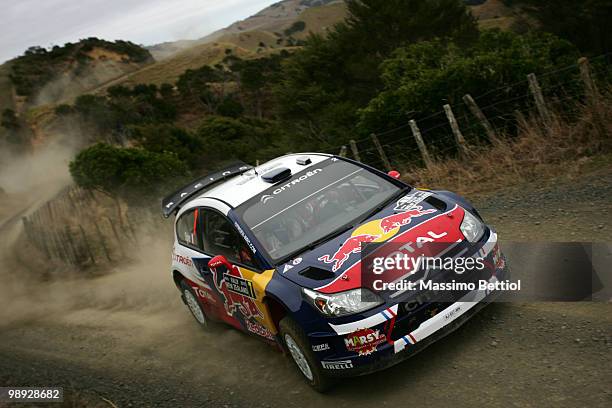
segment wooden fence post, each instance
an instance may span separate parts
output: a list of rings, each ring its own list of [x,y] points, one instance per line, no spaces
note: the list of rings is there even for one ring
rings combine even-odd
[[[545,102],[539,83],[535,74],[532,73],[527,76],[530,90],[534,98],[536,105],[538,111],[545,125],[549,125],[551,123],[552,119]]]
[[[349,141],[353,156],[353,158],[357,161],[361,161],[358,149],[355,140],[352,139]]]
[[[90,258],[92,262],[92,264],[96,264],[94,256],[92,250],[88,241],[84,230],[82,226],[79,223],[79,227],[83,241],[85,247]]]
[[[339,154],[340,157],[346,157],[347,153],[347,147],[344,145],[342,145]]]
[[[464,101],[473,115],[479,120],[485,131],[490,142],[493,144],[499,143],[499,139],[494,131],[493,127],[489,121],[470,94],[466,94],[463,98]]]
[[[373,133],[370,135],[380,156],[387,171],[391,171],[392,169],[390,162],[376,134]]]
[[[463,135],[460,130],[451,107],[448,103],[444,107],[445,112],[449,122],[457,144],[461,153],[468,156],[469,153],[465,139]]]
[[[591,75],[589,62],[587,58],[583,57],[578,60],[581,78],[584,83],[587,97],[590,103],[596,104],[599,98],[599,93],[596,85]]]
[[[106,217],[107,220],[111,228],[116,240],[122,256],[122,258],[125,258],[126,256],[121,240],[119,234],[118,234],[114,224],[110,218]]]
[[[415,120],[410,120],[409,124],[419,149],[424,162],[427,168],[431,169],[433,162],[430,156],[421,134],[420,130]]]
[[[101,245],[106,257],[109,262],[112,262],[112,260],[107,246],[103,235],[95,219],[94,218],[93,223],[97,233],[99,242]]]

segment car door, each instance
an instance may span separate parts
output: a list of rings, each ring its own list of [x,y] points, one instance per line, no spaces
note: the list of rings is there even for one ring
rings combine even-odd
[[[193,290],[201,301],[202,305],[207,313],[211,313],[215,314],[218,307],[219,299],[216,295],[216,291],[213,288],[212,281],[207,275],[207,264],[211,257],[207,256],[203,253],[203,239],[201,229],[201,210],[198,208],[192,208],[182,213],[177,219],[175,227],[176,237],[174,243],[172,256],[173,264],[173,270],[178,270],[187,283]]]
[[[220,316],[225,320],[235,325],[238,323],[242,329],[270,340],[275,340],[276,330],[267,307],[264,301],[266,287],[272,277],[273,270],[264,271],[259,265],[252,251],[231,222],[225,215],[218,211],[210,208],[202,208],[200,216],[203,235],[203,247],[204,253],[211,257],[222,255],[229,262],[208,269],[212,283],[220,298],[222,303],[218,311]]]

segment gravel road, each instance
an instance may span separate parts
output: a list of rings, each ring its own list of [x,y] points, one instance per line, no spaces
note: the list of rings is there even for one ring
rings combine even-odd
[[[7,261],[2,264],[8,284],[0,293],[0,385],[65,386],[72,398],[65,406],[78,406],[77,400],[89,406],[109,407],[172,406],[258,406],[315,407],[404,406],[415,403],[420,406],[563,407],[612,407],[612,303],[502,303],[490,305],[461,328],[408,361],[383,372],[345,381],[327,395],[316,394],[304,384],[288,359],[270,347],[231,329],[216,326],[210,333],[199,330],[184,309],[166,272],[168,244],[152,242],[142,256],[146,261],[94,280],[44,283],[15,278],[16,263]],[[612,242],[612,171],[600,171],[575,183],[559,180],[514,188],[473,199],[485,218],[497,228],[502,241],[589,241]],[[510,264],[521,264],[522,254],[509,252]]]

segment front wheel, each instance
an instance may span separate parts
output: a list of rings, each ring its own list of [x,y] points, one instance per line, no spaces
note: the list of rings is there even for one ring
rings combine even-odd
[[[302,329],[290,317],[285,317],[279,324],[281,336],[286,347],[291,357],[302,375],[304,380],[312,387],[319,392],[326,392],[333,384],[332,379],[325,375],[320,363],[312,351],[308,340]]]
[[[208,325],[208,321],[206,317],[205,313],[198,299],[196,294],[192,288],[183,280],[180,285],[181,289],[181,296],[185,304],[198,324],[203,328],[206,328]]]

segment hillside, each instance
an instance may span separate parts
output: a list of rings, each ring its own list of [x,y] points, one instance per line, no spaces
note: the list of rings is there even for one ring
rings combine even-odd
[[[204,65],[213,65],[224,59],[226,50],[232,50],[233,55],[243,58],[253,58],[268,55],[273,52],[293,48],[310,33],[323,33],[346,16],[346,8],[342,0],[286,0],[275,4],[244,20],[240,21],[201,39],[192,41],[186,40],[155,45],[147,48],[156,59],[155,63],[136,72],[130,73],[106,84],[97,90],[99,93],[111,85],[121,84],[126,85],[134,85],[138,83],[152,83],[157,84],[174,82],[185,70],[198,68]]]
[[[57,46],[50,49],[39,47],[32,47],[22,55],[0,66],[0,111],[8,108],[21,112],[26,108],[51,103],[57,103],[69,100],[83,93],[90,91],[104,83],[130,72],[136,71],[153,62],[151,54],[142,47],[126,41],[109,42],[95,38],[89,38],[75,43],[68,43],[61,47]]]
[[[147,48],[158,62],[141,70],[117,79],[113,84],[123,83],[130,86],[139,83],[155,83],[172,82],[187,69],[194,69],[206,64],[216,64],[223,58],[226,49],[231,49],[235,55],[245,58],[263,56],[281,49],[289,49],[299,45],[310,33],[324,33],[347,16],[346,4],[341,0],[284,0],[268,7],[248,18],[234,23],[223,29],[197,40],[185,40],[155,45]],[[517,10],[504,5],[503,0],[465,0],[483,28],[499,27],[508,30],[516,20]]]

